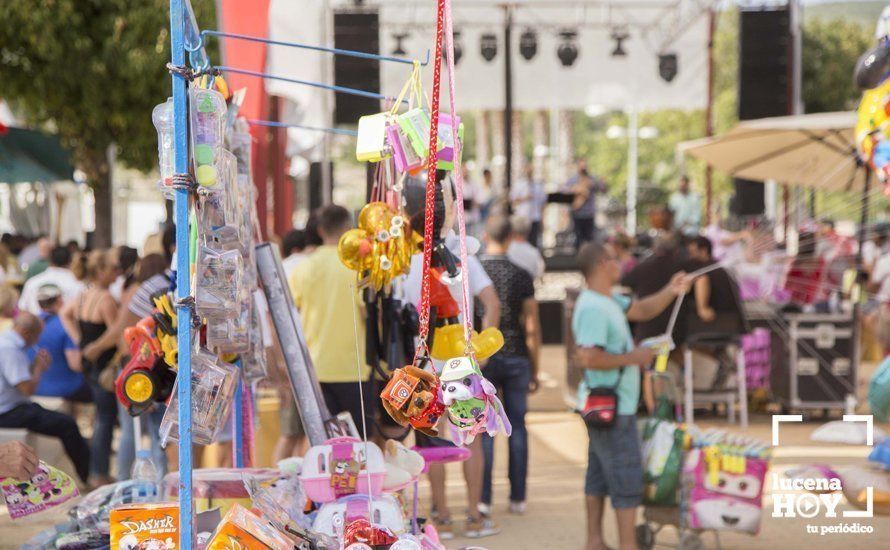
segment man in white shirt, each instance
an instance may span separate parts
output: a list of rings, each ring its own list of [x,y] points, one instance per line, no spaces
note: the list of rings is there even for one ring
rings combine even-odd
[[[71,261],[71,254],[67,247],[57,245],[49,254],[49,265],[45,271],[27,280],[24,284],[19,302],[19,309],[38,315],[42,312],[38,303],[37,296],[38,290],[44,285],[54,285],[61,290],[63,302],[72,299],[78,295],[83,288],[83,283],[76,278],[69,268]]]
[[[530,233],[530,224],[527,218],[521,217],[517,214],[510,218],[511,232],[510,240],[506,254],[507,258],[513,263],[529,273],[534,280],[539,279],[543,274],[545,270],[545,262],[543,257],[537,247],[530,243],[528,237]]]
[[[43,329],[43,324],[39,318],[27,312],[23,312],[15,319],[13,328],[0,333],[0,428],[26,429],[31,432],[60,439],[81,480],[85,482],[88,476],[90,450],[80,433],[76,421],[70,416],[60,412],[45,409],[31,400],[42,375],[50,367],[51,357],[46,350],[41,349],[32,364],[25,351],[37,343]]]
[[[527,164],[524,169],[523,177],[514,183],[510,190],[510,199],[515,216],[525,218],[530,225],[527,237],[528,242],[535,247],[539,246],[539,240],[541,228],[542,211],[546,203],[546,195],[541,181],[534,178],[534,170],[532,164]]]
[[[701,199],[699,195],[691,190],[689,178],[685,175],[680,177],[678,190],[671,194],[668,203],[668,207],[673,215],[673,227],[686,235],[697,235],[698,233],[701,221]]]

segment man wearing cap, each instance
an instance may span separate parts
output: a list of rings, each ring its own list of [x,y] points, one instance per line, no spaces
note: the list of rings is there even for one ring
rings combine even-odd
[[[48,284],[40,287],[36,294],[37,301],[41,309],[40,318],[44,324],[44,328],[36,345],[29,350],[29,358],[33,359],[40,348],[46,350],[51,358],[50,366],[37,385],[35,395],[43,396],[60,397],[70,401],[85,403],[92,401],[92,394],[81,371],[81,354],[79,348],[65,330],[58,315],[63,303],[61,288],[55,285]]]

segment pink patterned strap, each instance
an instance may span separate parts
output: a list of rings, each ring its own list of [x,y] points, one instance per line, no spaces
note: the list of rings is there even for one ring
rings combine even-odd
[[[462,295],[461,299],[464,318],[464,333],[467,351],[472,354],[470,339],[472,331],[472,313],[469,300],[470,293],[468,253],[466,243],[466,232],[463,196],[463,181],[461,165],[461,151],[462,145],[458,137],[459,126],[455,100],[455,80],[454,59],[453,26],[451,7],[451,0],[445,0],[445,31],[444,36],[447,55],[445,57],[447,65],[448,75],[450,108],[451,114],[450,119],[454,144],[454,161],[453,176],[455,184],[456,203],[459,238],[459,257],[462,268]]]

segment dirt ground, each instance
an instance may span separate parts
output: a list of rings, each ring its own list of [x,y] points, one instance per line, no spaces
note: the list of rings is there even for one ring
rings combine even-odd
[[[448,544],[449,548],[483,548],[494,550],[582,549],[585,535],[585,519],[583,489],[587,442],[586,432],[579,418],[567,411],[563,400],[565,363],[562,348],[554,346],[546,349],[543,388],[533,396],[527,421],[530,441],[530,460],[528,508],[524,516],[509,515],[507,511],[508,485],[506,473],[507,461],[506,439],[497,441],[494,507],[492,512],[504,531],[499,535],[479,540],[457,539]],[[834,548],[842,547],[846,550],[886,548],[890,529],[890,516],[855,520],[874,529],[872,534],[807,534],[806,524],[820,525],[820,521],[770,517],[773,504],[769,483],[765,491],[761,533],[756,536],[726,533],[719,533],[720,547],[730,549],[780,548],[784,550]],[[821,463],[839,466],[864,463],[870,448],[863,446],[828,446],[810,441],[810,433],[823,423],[818,420],[801,424],[789,424],[782,427],[782,447],[775,451],[770,472],[780,472],[799,465]],[[48,512],[33,519],[14,523],[0,508],[0,548],[16,548],[33,534],[64,517],[64,512]],[[465,516],[464,490],[459,465],[451,465],[448,474],[449,504],[454,518]],[[768,443],[771,438],[771,423],[769,415],[755,415],[745,434]],[[730,425],[723,419],[707,416],[696,420],[701,427],[721,427],[742,434],[737,425]],[[618,543],[613,514],[609,509],[605,519],[606,542],[610,547],[617,548]],[[658,535],[657,543],[677,543],[676,531],[669,527]],[[703,533],[702,538],[706,548],[718,548],[714,533]],[[429,502],[426,484],[421,490],[422,503]],[[871,370],[865,367],[860,378],[867,382]],[[838,510],[853,509],[843,499]],[[464,527],[458,522],[458,532]]]

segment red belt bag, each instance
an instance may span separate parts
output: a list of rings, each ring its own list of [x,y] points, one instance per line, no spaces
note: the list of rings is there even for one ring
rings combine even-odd
[[[618,380],[614,386],[610,387],[598,387],[590,389],[581,414],[586,423],[592,427],[602,429],[611,428],[615,423],[618,412],[618,397],[617,390],[624,372],[624,366],[620,371]]]

